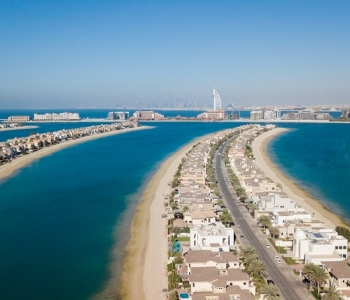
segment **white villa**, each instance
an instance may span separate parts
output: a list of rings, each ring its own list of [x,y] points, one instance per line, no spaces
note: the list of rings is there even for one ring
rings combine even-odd
[[[305,264],[310,263],[321,265],[321,261],[341,261],[347,258],[347,239],[340,235],[335,231],[331,229],[321,229],[318,231],[311,231],[309,232],[299,229],[294,233],[293,244],[293,254],[295,258],[301,259],[305,259]]]
[[[213,223],[204,225],[197,225],[190,229],[190,248],[193,250],[212,250],[228,252],[230,251],[230,246],[234,246],[234,232],[233,228],[227,228],[220,222]]]

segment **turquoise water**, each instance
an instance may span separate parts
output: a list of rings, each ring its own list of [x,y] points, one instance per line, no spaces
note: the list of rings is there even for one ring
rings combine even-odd
[[[13,176],[0,182],[0,290],[3,299],[87,299],[99,291],[109,277],[109,265],[112,259],[111,251],[116,244],[120,254],[116,259],[116,266],[121,266],[123,249],[129,233],[129,226],[133,211],[140,198],[143,189],[162,161],[183,146],[195,138],[221,129],[239,126],[241,123],[207,123],[187,122],[179,123],[146,123],[157,127],[153,129],[137,131],[108,137],[70,147],[38,160],[16,172]],[[300,184],[333,208],[338,209],[344,216],[350,216],[347,200],[350,191],[347,183],[350,172],[349,154],[350,150],[350,127],[345,124],[280,124],[281,127],[288,127],[294,130],[277,138],[269,147],[273,160]]]
[[[289,127],[293,130],[278,137],[271,142],[268,149],[272,159],[280,168],[300,186],[312,195],[330,209],[349,221],[350,221],[350,208],[349,204],[350,186],[349,182],[350,176],[350,124],[290,124]]]
[[[138,203],[142,189],[165,158],[196,137],[239,124],[217,123],[152,123],[157,128],[126,133],[84,143],[60,151],[36,161],[20,170],[16,174],[0,183],[0,289],[4,299],[86,299],[100,290],[109,276],[108,266],[111,260],[111,251],[116,242],[121,253],[129,233],[128,228],[130,215],[124,216],[128,208],[133,208]],[[117,265],[121,266],[121,257],[117,257]]]

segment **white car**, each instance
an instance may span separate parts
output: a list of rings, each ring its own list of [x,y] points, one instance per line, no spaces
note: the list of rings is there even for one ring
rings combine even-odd
[[[281,261],[282,260],[278,259],[276,260],[279,265],[281,262]]]
[[[266,248],[270,248],[270,245],[268,244],[266,244]]]
[[[274,256],[275,260],[279,260],[279,256],[275,256],[275,258]]]

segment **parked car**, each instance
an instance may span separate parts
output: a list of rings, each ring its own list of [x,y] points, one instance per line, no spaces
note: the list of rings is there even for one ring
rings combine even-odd
[[[242,240],[245,239],[244,235],[240,235],[240,237]]]
[[[270,279],[268,279],[267,282],[267,284],[271,284],[275,285],[274,281]]]
[[[305,278],[301,281],[304,283],[310,283],[310,280],[306,278]]]
[[[266,248],[270,248],[270,245],[268,244],[266,244]]]

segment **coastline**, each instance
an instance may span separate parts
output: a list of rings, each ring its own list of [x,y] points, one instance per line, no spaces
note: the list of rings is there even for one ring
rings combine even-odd
[[[121,299],[166,299],[166,293],[161,291],[168,286],[167,271],[166,267],[168,258],[167,227],[167,218],[162,218],[161,214],[166,212],[163,204],[165,196],[170,193],[169,181],[172,181],[175,173],[182,159],[192,148],[195,144],[213,134],[209,134],[196,139],[183,147],[165,161],[160,167],[147,186],[137,207],[132,221],[129,241],[126,248],[120,291]]]
[[[253,151],[256,161],[257,166],[269,177],[275,182],[281,184],[283,192],[287,193],[289,197],[296,201],[297,204],[313,214],[314,217],[325,223],[326,226],[333,229],[337,226],[347,226],[343,219],[335,213],[329,210],[321,203],[316,199],[312,197],[305,191],[301,188],[291,179],[284,174],[272,161],[267,151],[267,147],[270,141],[279,135],[290,130],[283,128],[277,128],[261,135],[254,139],[252,146]]]
[[[0,132],[9,131],[15,130],[19,130],[34,129],[39,127],[40,126],[36,126],[32,125],[34,126],[23,126],[19,127],[7,128],[0,128]]]
[[[153,126],[144,126],[140,127],[137,127],[129,129],[107,132],[99,134],[88,136],[73,140],[70,140],[66,142],[62,142],[58,144],[48,147],[46,147],[40,150],[24,156],[17,158],[10,163],[0,166],[0,181],[9,176],[15,171],[30,163],[35,160],[43,157],[67,147],[69,147],[81,143],[101,138],[113,135],[125,133],[132,131],[138,130],[151,129]]]

